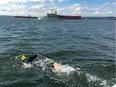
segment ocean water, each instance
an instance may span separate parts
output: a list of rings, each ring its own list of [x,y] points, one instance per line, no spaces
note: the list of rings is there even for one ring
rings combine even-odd
[[[114,87],[112,86],[116,84],[116,72],[115,67],[116,69],[115,59],[116,55],[115,54],[116,47],[115,44],[116,22],[115,20],[52,20],[48,20],[26,19],[21,19],[10,17],[0,17],[0,87]],[[20,59],[21,55],[26,55],[27,57],[32,54],[33,53],[39,54],[38,55],[38,56],[34,63],[34,65],[24,65],[22,64]],[[59,70],[54,70],[50,69],[48,65],[51,61],[59,62],[62,66]]]

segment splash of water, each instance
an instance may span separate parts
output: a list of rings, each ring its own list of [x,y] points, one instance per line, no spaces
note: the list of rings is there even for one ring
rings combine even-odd
[[[27,64],[28,63],[23,63],[23,66],[21,67],[26,68],[32,68],[33,66],[33,65],[29,63]]]
[[[55,68],[51,68],[50,69],[49,64],[54,62],[53,60],[46,57],[41,56],[39,55],[37,59],[31,64],[29,63],[30,64],[25,64],[25,63],[21,66],[24,68],[32,68],[36,67],[37,69],[41,69],[40,68],[44,71],[47,73],[45,74],[54,73],[59,77],[60,77],[60,80],[64,83],[68,83],[67,85],[69,86],[70,84],[70,87],[74,87],[75,85],[78,86],[83,84],[84,87],[86,85],[87,86],[89,85],[91,87],[95,85],[98,86],[98,85],[102,87],[111,87],[111,85],[108,84],[110,83],[106,80],[102,79],[98,77],[87,73],[81,70],[79,69],[81,68],[76,68],[76,69],[68,65],[69,64],[64,65],[60,64],[62,65],[60,67],[56,69]],[[51,79],[52,77],[56,79],[57,78],[51,75],[50,76]],[[81,82],[85,81],[86,83],[84,84]],[[116,85],[112,86],[114,87],[116,86]],[[16,60],[18,59],[17,57]]]
[[[53,60],[46,57],[44,57],[40,55],[39,56],[37,60],[36,58],[36,62],[35,60],[31,65],[31,63],[25,64],[27,63],[23,63],[23,68],[30,68],[37,67],[41,67],[43,71],[44,71],[48,70],[47,71],[51,70],[56,73],[61,74],[62,73],[69,74],[71,72],[75,71],[75,69],[67,64],[66,65],[62,65],[61,63],[61,66],[57,68],[51,68],[49,65],[54,62]],[[42,59],[42,57],[43,57],[43,58]]]
[[[115,85],[112,86],[115,87],[116,87],[116,83]]]
[[[86,75],[88,82],[95,82],[99,81],[99,85],[105,87],[110,87],[112,86],[108,85],[108,81],[100,78],[96,76],[91,75],[86,73]]]
[[[53,71],[59,74],[62,73],[64,73],[69,74],[69,73],[74,71],[76,70],[72,67],[68,65],[60,65],[58,68],[54,68]]]

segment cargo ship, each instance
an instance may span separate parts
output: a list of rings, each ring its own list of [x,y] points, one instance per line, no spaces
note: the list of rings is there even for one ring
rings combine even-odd
[[[57,14],[57,12],[53,10],[51,10],[51,13],[47,14],[47,17],[49,18],[53,18],[57,19],[55,18],[60,19],[65,19],[76,20],[80,20],[81,18],[81,16],[76,16],[64,15]]]
[[[14,18],[36,18],[37,19],[39,17],[33,17],[29,15],[30,16],[14,16]]]

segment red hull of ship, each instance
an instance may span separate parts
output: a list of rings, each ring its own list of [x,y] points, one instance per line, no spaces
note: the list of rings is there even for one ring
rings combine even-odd
[[[77,20],[81,19],[81,16],[71,16],[59,15],[59,17],[58,15],[59,19],[68,19]]]

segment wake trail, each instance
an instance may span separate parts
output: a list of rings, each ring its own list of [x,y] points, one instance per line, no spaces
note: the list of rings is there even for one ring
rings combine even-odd
[[[66,82],[73,81],[72,84],[78,85],[82,82],[81,80],[87,81],[85,83],[89,85],[90,87],[92,86],[96,86],[94,85],[98,86],[98,85],[102,87],[111,87],[110,83],[109,85],[110,82],[104,79],[102,79],[96,76],[89,74],[91,73],[85,73],[87,72],[83,70],[83,72],[80,68],[76,68],[76,69],[72,67],[67,64],[64,65],[60,64],[61,66],[59,68],[55,69],[56,68],[52,68],[48,65],[54,62],[53,60],[48,58],[41,55],[38,55],[37,59],[32,63],[30,64],[22,64],[22,68],[33,68],[40,69],[48,74],[51,74],[50,78],[51,77],[52,79],[52,76],[53,78],[52,73],[55,73],[55,75],[60,77],[62,81],[63,82],[68,83]],[[15,58],[18,59],[19,55],[18,57]],[[71,87],[71,84],[69,84],[70,86]],[[114,85],[113,87],[115,87]]]

